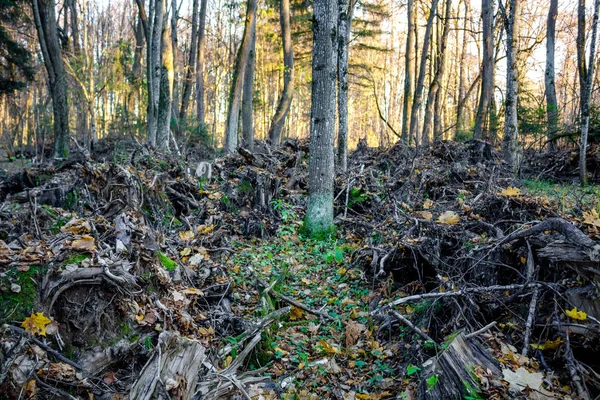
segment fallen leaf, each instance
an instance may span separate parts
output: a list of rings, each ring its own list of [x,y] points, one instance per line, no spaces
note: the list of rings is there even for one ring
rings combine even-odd
[[[187,256],[191,254],[191,249],[187,247],[183,249],[180,253],[181,256],[183,257]]]
[[[509,383],[511,389],[522,391],[527,388],[530,388],[532,390],[542,392],[548,392],[542,387],[543,379],[543,373],[539,372],[534,373],[527,371],[525,368],[521,367],[514,372],[509,369],[503,369],[503,379]]]
[[[304,313],[301,309],[294,306],[293,306],[290,312],[290,319],[291,321],[295,321],[299,320],[303,317]]]
[[[194,237],[195,236],[193,231],[189,230],[184,232],[179,232],[179,236],[182,241],[186,242],[191,241]]]
[[[79,251],[87,251],[91,252],[95,250],[96,248],[93,237],[88,235],[82,235],[80,239],[73,240],[71,244],[71,248],[72,248]]]
[[[519,188],[513,187],[509,187],[499,192],[499,195],[509,197],[513,197],[520,196],[521,194],[521,192]]]
[[[535,349],[541,350],[545,350],[556,349],[560,344],[564,342],[561,337],[556,339],[557,340],[551,341],[547,341],[542,344],[530,344],[531,347]]]
[[[592,210],[589,212],[584,212],[583,215],[583,222],[584,224],[600,228],[600,217],[597,210]]]
[[[432,220],[433,216],[433,215],[431,212],[427,211],[420,211],[415,213],[415,216],[429,222],[430,221]]]
[[[433,205],[434,204],[432,200],[428,199],[423,203],[423,209],[430,209]]]
[[[193,288],[188,288],[183,290],[182,292],[187,295],[196,295],[203,296],[204,294],[201,290],[191,287]]]
[[[21,325],[28,333],[33,334],[38,334],[42,336],[46,336],[46,326],[52,322],[50,319],[45,316],[42,312],[37,313],[32,315],[24,320]]]
[[[317,348],[323,352],[324,352],[328,354],[335,354],[339,352],[339,349],[325,340],[323,339],[322,339],[317,342]]]
[[[67,224],[60,228],[61,232],[66,233],[78,234],[87,233],[91,232],[91,227],[90,222],[84,219],[72,218]]]
[[[578,310],[575,306],[574,308],[570,310],[566,310],[565,313],[570,318],[578,320],[582,320],[582,321],[587,319],[587,315],[585,312]]]
[[[436,221],[440,224],[449,225],[453,225],[459,222],[460,221],[460,217],[453,211],[446,211],[440,215]]]
[[[366,331],[366,326],[362,324],[352,321],[351,321],[346,324],[345,337],[345,344],[347,348],[348,348],[356,344],[362,332]]]
[[[211,232],[214,228],[214,224],[207,226],[203,224],[196,228],[196,233],[198,233],[200,235],[205,235]]]

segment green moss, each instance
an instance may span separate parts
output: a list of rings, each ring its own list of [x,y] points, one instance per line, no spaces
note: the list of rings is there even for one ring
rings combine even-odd
[[[302,231],[314,239],[321,240],[333,237],[335,237],[336,229],[333,223],[333,194],[314,194],[309,196],[307,210]]]
[[[71,264],[79,264],[83,261],[89,258],[89,254],[85,253],[72,253],[63,261],[62,266],[64,267]]]
[[[177,266],[177,263],[161,252],[158,252],[158,258],[161,263],[166,270],[170,271],[174,271]]]
[[[37,282],[43,272],[43,268],[39,267],[30,267],[29,271],[19,271],[15,268],[11,268],[4,276],[0,278],[0,286],[3,288],[0,291],[0,324],[9,323],[13,321],[22,321],[26,318],[33,312],[37,311],[38,299],[38,286]],[[20,292],[16,293],[11,290],[12,283],[20,286]]]

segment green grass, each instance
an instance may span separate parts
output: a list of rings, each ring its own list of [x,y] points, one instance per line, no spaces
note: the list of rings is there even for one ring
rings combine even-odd
[[[524,180],[523,185],[528,195],[539,198],[546,199],[553,205],[557,207],[560,213],[569,214],[578,214],[582,211],[597,210],[600,214],[600,185],[591,185],[586,187],[582,187],[576,183],[559,183],[541,180]]]

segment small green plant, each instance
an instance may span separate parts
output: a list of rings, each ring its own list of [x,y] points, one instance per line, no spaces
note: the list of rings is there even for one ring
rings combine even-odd
[[[348,206],[351,207],[356,204],[362,203],[367,201],[371,199],[371,196],[367,193],[366,193],[364,189],[360,188],[351,188],[350,191],[348,201]]]
[[[426,379],[427,388],[428,386],[427,392],[431,391],[438,383],[439,381],[439,375],[436,374]]]
[[[158,252],[158,258],[163,267],[168,271],[174,271],[177,266],[177,263],[161,252]]]
[[[420,371],[422,369],[412,364],[409,364],[406,369],[406,375],[409,376],[410,376]]]

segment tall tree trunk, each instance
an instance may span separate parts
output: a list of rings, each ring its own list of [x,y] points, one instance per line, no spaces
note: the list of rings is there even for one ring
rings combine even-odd
[[[178,115],[178,110],[180,102],[180,92],[179,94],[180,86],[179,78],[180,74],[180,61],[179,52],[180,54],[179,44],[177,24],[179,19],[179,10],[177,4],[177,0],[172,0],[171,5],[171,22],[170,37],[171,43],[173,79],[171,93],[171,112],[175,117],[175,123],[176,131],[179,132],[182,128],[180,126],[180,122],[177,117]]]
[[[149,11],[150,16],[147,21],[151,24],[146,24],[147,63],[148,96],[147,117],[146,142],[154,148],[157,144],[157,136],[158,116],[160,93],[162,69],[162,35],[165,16],[166,0],[150,0]],[[140,12],[143,12],[143,1],[137,0]]]
[[[337,43],[337,0],[314,0],[313,23],[314,40],[313,45],[310,141],[309,150],[310,159],[309,164],[309,195],[305,223],[308,233],[314,236],[323,236],[331,231],[333,224],[333,197],[334,163],[335,109],[335,102]]]
[[[558,122],[558,106],[555,83],[555,47],[556,25],[556,20],[558,12],[558,0],[550,0],[550,5],[547,22],[546,49],[545,83],[546,97],[547,123],[548,150],[552,151],[556,150],[556,143],[553,139],[557,132]]]
[[[506,52],[507,74],[505,101],[505,111],[504,132],[503,145],[504,159],[512,168],[515,175],[518,171],[519,167],[518,119],[517,116],[517,105],[518,81],[517,60],[519,27],[519,15],[518,10],[519,4],[519,0],[510,0],[510,8],[505,16],[506,34]]]
[[[580,172],[580,182],[582,186],[587,186],[587,149],[590,118],[590,106],[591,96],[594,80],[594,74],[597,39],[600,5],[600,0],[595,0],[594,5],[594,12],[592,24],[592,31],[589,56],[587,69],[585,65],[585,42],[581,46],[583,49],[583,56],[579,59],[579,64],[584,64],[583,69],[585,72],[585,85],[582,89],[581,98],[581,116],[582,122],[581,131],[580,154],[579,166]],[[578,10],[578,21],[583,20],[582,24],[578,23],[578,29],[585,29],[585,3],[581,8],[581,1],[586,2],[580,0],[580,6]],[[578,31],[578,55],[579,57],[580,36]],[[582,41],[585,41],[585,33],[582,33]],[[580,83],[582,80],[581,71],[580,73]]]
[[[274,116],[270,126],[268,136],[272,144],[277,145],[281,139],[281,135],[284,125],[287,116],[293,99],[294,89],[293,75],[294,73],[294,63],[292,42],[291,33],[290,10],[290,0],[280,0],[280,22],[284,56],[284,87]]]
[[[198,122],[201,126],[205,126],[204,85],[204,65],[205,45],[206,37],[205,32],[206,18],[207,4],[208,0],[201,0],[201,3],[199,19],[198,48],[196,83],[196,111]]]
[[[168,28],[164,28],[162,34],[162,62],[160,80],[160,88],[158,108],[158,115],[156,141],[156,148],[164,150],[168,150],[169,148],[171,109],[174,79],[173,55],[172,42],[170,39],[170,33]]]
[[[196,74],[198,35],[198,24],[199,0],[193,0],[192,13],[192,28],[190,40],[190,47],[188,61],[186,68],[185,77],[183,84],[182,96],[181,101],[181,106],[179,111],[178,136],[181,137],[186,128],[186,115],[189,104],[189,101],[193,84],[193,78]]]
[[[412,103],[412,95],[414,75],[414,71],[412,59],[414,58],[413,52],[415,39],[414,34],[415,17],[414,0],[407,0],[407,15],[408,23],[406,44],[405,57],[405,71],[403,103],[402,124],[401,137],[404,142],[408,143],[410,138],[409,137],[410,117],[409,113]]]
[[[338,42],[337,51],[338,93],[338,165],[341,171],[347,171],[348,133],[348,95],[349,83],[348,79],[349,57],[349,41],[355,0],[338,0]]]
[[[493,23],[494,13],[493,0],[482,0],[482,15],[483,37],[483,53],[481,90],[473,135],[474,139],[483,137],[485,123],[489,116],[489,110],[493,96],[494,84],[494,34]]]
[[[227,152],[234,152],[238,146],[238,131],[244,75],[248,59],[251,46],[251,34],[256,21],[256,16],[257,0],[248,0],[245,25],[243,39],[240,45],[236,59],[235,68],[230,89],[229,102],[225,135],[226,142],[225,147]]]
[[[36,28],[45,66],[47,73],[49,90],[52,98],[54,122],[54,149],[53,154],[54,158],[67,158],[69,149],[69,111],[66,92],[67,92],[67,79],[64,67],[61,48],[58,36],[58,29],[55,14],[55,5],[54,0],[33,0],[33,11]]]
[[[466,27],[463,31],[461,47],[461,52],[459,68],[459,81],[458,83],[459,87],[457,108],[455,137],[465,130],[466,124],[465,125],[464,106],[466,99],[466,93],[467,89],[466,84],[466,66],[467,44],[467,31]],[[469,15],[469,0],[463,1],[464,9],[464,16],[463,18],[465,25]]]
[[[425,112],[425,116],[422,135],[424,144],[428,144],[429,133],[431,129],[434,114],[433,109],[440,87],[441,82],[445,69],[445,57],[451,12],[451,4],[452,0],[446,0],[445,7],[445,15],[442,35],[438,42],[438,48],[436,60],[436,69],[430,85],[427,98]],[[438,115],[441,110],[436,107],[435,114]]]
[[[434,19],[437,13],[438,0],[432,0],[431,8],[426,27],[422,51],[418,78],[415,90],[415,94],[411,112],[410,135],[412,137],[417,137],[418,122],[418,116],[422,101],[428,57],[429,57],[429,50]]]
[[[254,23],[251,35],[251,41],[250,50],[248,58],[248,62],[244,76],[243,94],[242,103],[242,128],[243,146],[252,152],[254,149],[254,135],[253,112],[253,99],[254,91],[253,86],[255,67],[256,28]]]

